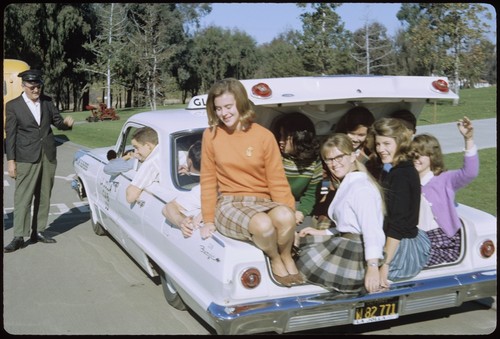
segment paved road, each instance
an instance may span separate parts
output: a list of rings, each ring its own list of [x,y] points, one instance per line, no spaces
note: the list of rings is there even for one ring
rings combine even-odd
[[[451,153],[462,152],[464,148],[463,138],[459,131],[455,123],[446,123],[442,124],[417,126],[417,134],[424,133],[428,133],[438,138],[444,154]],[[479,149],[488,148],[495,148],[497,145],[497,118],[491,118],[493,119],[472,120],[474,128],[474,141]]]
[[[69,184],[73,176],[72,157],[78,146],[68,142],[58,147],[58,165],[51,207],[49,232],[57,239],[57,244],[34,244],[13,253],[3,255],[3,325],[6,332],[19,335],[40,334],[58,335],[149,334],[214,334],[195,314],[172,309],[164,299],[160,281],[149,278],[115,242],[106,236],[100,237],[93,233],[89,219],[89,211],[86,202],[80,202]],[[350,333],[381,334],[490,334],[496,329],[496,305],[490,297],[484,304],[468,303],[459,308],[403,317],[394,321],[360,326],[345,326],[314,331],[315,334]],[[12,221],[14,181],[7,176],[4,162],[4,245],[12,240]],[[495,121],[475,121],[476,140],[480,147],[496,147],[496,133],[481,142],[481,135],[488,135],[483,129],[483,124],[489,131],[497,122]],[[455,126],[425,126],[417,128],[419,133],[437,127],[435,135],[441,139],[448,133],[457,135],[460,144],[460,136]]]

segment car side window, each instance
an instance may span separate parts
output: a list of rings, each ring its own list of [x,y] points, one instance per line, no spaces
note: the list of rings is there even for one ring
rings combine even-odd
[[[132,126],[127,128],[125,132],[120,145],[119,148],[118,156],[123,156],[126,152],[131,151],[133,151],[134,148],[133,148],[131,140],[134,133],[137,129],[137,127],[132,127]]]
[[[189,190],[200,182],[199,170],[199,166],[193,166],[193,162],[188,160],[189,149],[196,141],[201,140],[202,136],[201,132],[197,133],[185,134],[181,136],[174,137],[173,148],[172,154],[174,155],[173,160],[174,167],[172,171],[172,180],[175,186],[181,189]]]

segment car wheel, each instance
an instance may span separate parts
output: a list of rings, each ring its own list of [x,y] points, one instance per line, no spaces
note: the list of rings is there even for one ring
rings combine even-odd
[[[101,236],[106,234],[106,231],[100,223],[96,222],[93,221],[92,211],[90,208],[90,219],[94,233],[97,235]]]
[[[161,277],[161,281],[164,294],[167,301],[170,305],[176,309],[183,311],[186,310],[186,306],[184,302],[173,285],[171,280],[166,273],[162,271],[160,275]]]

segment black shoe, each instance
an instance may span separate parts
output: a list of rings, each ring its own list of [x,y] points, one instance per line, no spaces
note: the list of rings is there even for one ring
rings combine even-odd
[[[7,253],[12,252],[24,247],[24,238],[22,237],[14,237],[14,239],[8,245],[4,247],[4,253]]]
[[[47,243],[56,243],[56,240],[43,234],[39,232],[35,234],[32,234],[31,238],[31,242],[34,243],[38,242]]]

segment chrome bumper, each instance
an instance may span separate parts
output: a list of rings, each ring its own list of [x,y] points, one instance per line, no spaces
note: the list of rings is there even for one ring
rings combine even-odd
[[[399,297],[399,316],[459,306],[464,302],[495,296],[497,292],[496,283],[496,269],[490,270],[422,280],[397,283],[392,284],[390,290],[378,293],[350,296],[331,293],[327,293],[267,300],[260,302],[227,306],[211,304],[208,309],[208,313],[213,321],[211,325],[215,328],[218,334],[246,334],[268,332],[284,333],[349,324],[353,323],[355,308],[368,301],[390,298],[395,296]]]

